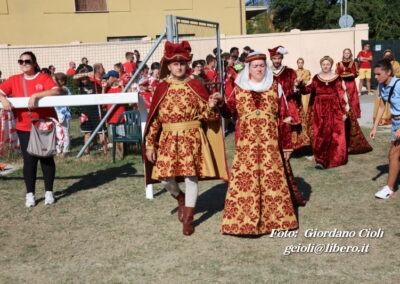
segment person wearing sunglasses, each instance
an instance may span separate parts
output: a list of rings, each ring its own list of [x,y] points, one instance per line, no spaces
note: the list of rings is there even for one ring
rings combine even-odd
[[[34,53],[28,51],[21,54],[18,61],[22,74],[14,75],[9,78],[0,85],[0,101],[5,111],[13,111],[16,118],[16,128],[21,147],[24,162],[23,173],[27,192],[25,206],[32,207],[36,205],[35,196],[35,187],[38,161],[40,161],[44,179],[45,189],[45,205],[53,204],[55,201],[53,191],[53,186],[56,168],[53,157],[47,158],[38,158],[27,153],[27,148],[29,140],[31,127],[31,119],[45,118],[47,117],[58,118],[53,107],[41,108],[37,107],[39,101],[42,97],[59,95],[65,92],[53,81],[50,75],[41,72]],[[14,97],[29,97],[28,108],[22,108],[14,109],[12,104],[7,98],[7,96]]]

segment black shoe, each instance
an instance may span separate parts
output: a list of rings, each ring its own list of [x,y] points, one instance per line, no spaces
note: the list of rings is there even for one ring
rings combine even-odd
[[[94,144],[96,145],[93,145],[92,149],[96,151],[98,150],[102,150],[102,145],[98,144]]]
[[[317,163],[315,167],[317,169],[325,169],[325,168],[322,164],[318,163]]]

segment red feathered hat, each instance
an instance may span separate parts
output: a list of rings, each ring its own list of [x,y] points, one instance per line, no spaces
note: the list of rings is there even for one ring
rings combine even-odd
[[[268,50],[270,54],[270,58],[272,58],[274,56],[278,55],[282,55],[282,56],[289,53],[288,52],[283,46],[278,46],[272,49],[268,49]]]
[[[168,64],[174,62],[188,62],[192,60],[191,50],[192,50],[190,45],[188,41],[182,41],[181,43],[175,44],[168,41],[165,43],[164,54],[164,55],[161,61],[160,78],[164,78],[168,75],[169,71],[167,67]]]

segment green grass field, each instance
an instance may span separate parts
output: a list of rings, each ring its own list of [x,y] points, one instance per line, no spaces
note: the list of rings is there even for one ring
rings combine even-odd
[[[24,206],[24,187],[21,169],[0,180],[0,283],[281,283],[398,283],[400,278],[400,256],[399,252],[400,230],[398,213],[400,208],[399,195],[390,200],[376,200],[373,194],[387,182],[387,152],[389,145],[389,134],[381,132],[372,144],[375,151],[364,155],[350,156],[348,165],[323,171],[314,169],[314,163],[302,157],[292,159],[293,170],[302,190],[310,193],[310,202],[298,210],[300,227],[296,238],[273,238],[266,236],[255,238],[245,238],[222,235],[219,231],[227,185],[221,182],[202,182],[196,215],[196,233],[189,237],[183,235],[176,214],[176,201],[159,186],[155,187],[155,200],[145,200],[143,167],[140,157],[131,155],[113,165],[110,152],[105,155],[97,151],[76,161],[73,156],[63,159],[57,159],[57,177],[55,183],[55,192],[58,200],[55,205],[45,206],[43,200],[43,182],[40,178],[37,183],[37,206],[29,209]],[[329,244],[362,246],[369,245],[369,253],[294,253],[287,256],[283,255],[285,248],[290,245]],[[369,228],[376,230],[380,228],[385,232],[383,238],[305,238],[305,230],[316,229],[321,231],[342,230],[357,231]],[[227,151],[230,161],[234,153],[232,134],[227,140]],[[73,154],[78,151],[79,137],[75,134]]]

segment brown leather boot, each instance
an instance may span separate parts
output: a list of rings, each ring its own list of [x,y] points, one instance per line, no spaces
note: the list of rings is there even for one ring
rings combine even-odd
[[[183,222],[184,213],[185,199],[185,195],[181,190],[180,192],[176,198],[173,194],[172,196],[178,201],[178,220],[181,222]]]
[[[193,224],[194,214],[195,208],[193,207],[184,207],[183,227],[183,234],[186,235],[190,235],[194,233],[194,229]]]

